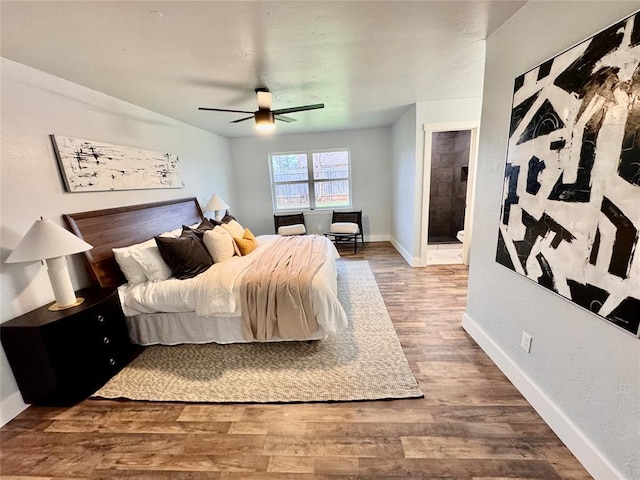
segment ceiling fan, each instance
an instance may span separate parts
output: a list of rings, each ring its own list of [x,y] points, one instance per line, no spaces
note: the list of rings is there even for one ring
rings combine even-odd
[[[274,110],[271,109],[272,101],[272,95],[267,88],[256,88],[255,91],[257,96],[258,110],[254,112],[241,110],[224,109],[203,107],[199,107],[199,110],[240,113],[246,113],[252,115],[236,120],[229,123],[238,123],[255,118],[256,128],[260,130],[270,130],[275,128],[275,120],[282,121],[288,123],[297,121],[293,118],[288,117],[283,114],[324,108],[324,104],[316,104],[293,107]]]

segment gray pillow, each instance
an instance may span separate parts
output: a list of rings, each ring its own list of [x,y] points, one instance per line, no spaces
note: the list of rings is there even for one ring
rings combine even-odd
[[[208,230],[212,229],[216,226],[221,225],[221,222],[218,221],[214,219],[203,218],[205,219],[198,225],[197,229],[200,230]]]
[[[206,231],[212,229],[216,226],[221,225],[221,222],[215,221],[217,220],[212,220],[205,218],[197,227],[193,228],[189,227],[190,226],[183,225],[182,234],[183,236],[187,234],[194,234],[201,240],[202,240]]]
[[[172,271],[174,277],[181,279],[185,279],[193,277],[207,270],[214,263],[202,241],[195,234],[183,232],[182,236],[177,238],[156,236],[155,240],[161,255],[163,259]]]
[[[226,211],[224,216],[221,220],[221,223],[229,223],[230,221],[235,220],[237,221],[237,219],[227,211]]]

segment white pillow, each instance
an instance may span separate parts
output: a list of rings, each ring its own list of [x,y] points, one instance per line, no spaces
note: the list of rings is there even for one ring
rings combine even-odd
[[[132,257],[140,264],[148,280],[155,282],[165,280],[172,276],[172,271],[163,259],[157,246],[155,239],[151,239],[138,245],[131,252]]]
[[[143,283],[149,280],[155,281],[164,280],[171,276],[171,271],[162,258],[160,254],[154,239],[153,238],[144,242],[124,247],[116,248],[112,249],[115,259],[128,282],[131,284]],[[162,233],[160,236],[167,237],[179,237],[182,232],[182,227],[171,231]],[[169,277],[166,276],[169,270]],[[159,265],[156,264],[161,261]]]
[[[232,220],[229,222],[220,226],[231,234],[231,238],[236,237],[242,238],[244,234],[244,228],[236,220]]]
[[[337,222],[331,224],[330,228],[330,232],[333,233],[354,234],[359,233],[359,229],[358,224],[349,222]]]
[[[306,229],[304,224],[293,224],[295,225],[280,226],[277,231],[278,235],[286,236],[293,235],[300,235],[306,233]]]
[[[132,247],[123,247],[121,248],[116,248],[112,249],[115,259],[129,284],[137,284],[147,282],[147,277],[142,267],[132,256]]]
[[[230,233],[225,229],[220,226],[217,226],[212,229],[205,232],[203,239],[204,244],[212,258],[215,264],[232,258],[235,254],[236,245]]]

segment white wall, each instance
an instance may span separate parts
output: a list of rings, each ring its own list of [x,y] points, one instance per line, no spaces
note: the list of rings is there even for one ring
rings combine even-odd
[[[393,125],[391,130],[392,144],[392,195],[391,240],[395,247],[410,264],[414,248],[414,211],[415,199],[416,143],[417,134],[416,121],[416,105],[412,105]]]
[[[466,122],[480,122],[481,98],[460,99],[424,102],[419,102],[408,109],[392,126],[392,139],[394,187],[393,194],[392,242],[411,266],[421,265],[421,251],[424,155],[424,125],[435,124],[439,125]],[[473,89],[471,83],[468,88]]]
[[[481,97],[441,101],[423,102],[417,104],[416,165],[416,192],[414,204],[414,241],[412,253],[414,258],[414,264],[418,264],[421,254],[423,232],[428,230],[422,228],[422,217],[429,212],[422,212],[423,197],[424,162],[425,158],[424,149],[424,125],[471,124],[480,123],[482,99]]]
[[[235,138],[231,139],[231,150],[236,187],[235,203],[229,203],[231,211],[243,225],[249,228],[256,234],[274,234],[273,213],[268,158],[269,153],[316,149],[349,148],[351,156],[352,203],[354,210],[363,210],[363,227],[366,241],[389,240],[389,223],[391,204],[391,186],[389,181],[391,170],[390,128],[364,129],[307,134],[281,135]],[[331,210],[323,211],[316,210],[312,212],[305,211],[305,222],[310,233],[320,233],[327,231],[331,220]]]
[[[638,9],[640,2],[534,2],[527,3],[515,16],[488,39],[474,220],[473,259],[471,266],[465,327],[512,380],[596,478],[640,479],[640,340],[496,263],[495,256],[508,131],[514,78]],[[533,341],[530,355],[519,348],[522,330],[532,335]]]
[[[196,196],[202,205],[212,193],[217,192],[230,203],[234,201],[229,143],[227,139],[184,124],[180,122],[8,60],[1,59],[2,129],[1,133],[0,256],[0,321],[5,321],[52,301],[53,295],[45,268],[38,262],[27,264],[4,264],[6,258],[36,219],[42,216],[62,224],[61,214],[170,199]],[[183,189],[166,189],[86,193],[65,193],[49,137],[50,133],[173,153],[179,156],[185,185]],[[24,406],[3,350],[0,354],[0,423],[4,423],[21,410]],[[81,256],[76,255],[70,263],[71,276],[77,289],[89,283]]]

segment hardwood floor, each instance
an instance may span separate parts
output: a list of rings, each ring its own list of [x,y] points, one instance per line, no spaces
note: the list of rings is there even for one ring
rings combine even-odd
[[[345,246],[343,260],[368,259],[410,365],[426,396],[422,399],[368,402],[267,405],[154,403],[150,402],[87,400],[71,408],[31,407],[0,430],[0,471],[3,479],[175,479],[179,480],[216,479],[459,479],[470,480],[525,479],[583,479],[592,478],[492,362],[460,327],[466,299],[467,268],[459,264],[410,269],[389,243],[369,243],[356,256]]]

